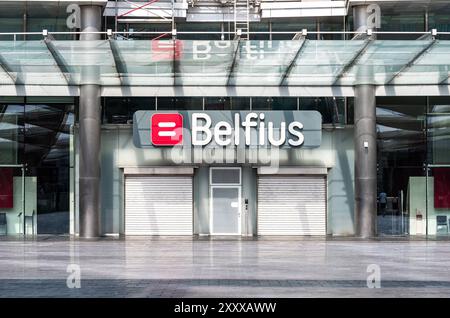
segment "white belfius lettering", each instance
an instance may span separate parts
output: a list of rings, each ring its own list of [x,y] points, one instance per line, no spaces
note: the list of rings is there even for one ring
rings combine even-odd
[[[224,121],[220,121],[212,127],[212,121],[210,115],[203,113],[192,113],[192,144],[195,146],[204,146],[210,143],[213,139],[216,144],[220,146],[227,146],[233,143],[237,147],[240,142],[239,128],[243,126],[244,132],[244,141],[246,146],[252,145],[252,129],[257,129],[258,143],[260,146],[264,146],[267,138],[268,143],[273,146],[279,147],[286,143],[286,122],[282,121],[279,128],[275,128],[273,122],[268,122],[266,130],[265,116],[264,112],[259,114],[252,112],[247,114],[242,123],[239,112],[234,115],[234,130],[229,122]],[[287,127],[287,132],[292,136],[287,141],[289,145],[295,147],[304,144],[304,136],[302,132],[303,124],[297,121],[292,121]]]

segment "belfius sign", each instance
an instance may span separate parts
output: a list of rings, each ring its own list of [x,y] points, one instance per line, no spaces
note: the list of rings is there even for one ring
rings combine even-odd
[[[176,111],[172,112],[138,111],[134,114],[133,123],[133,138],[135,146],[140,148],[153,147],[194,146],[241,147],[306,147],[311,148],[321,146],[321,127],[322,119],[320,113],[316,111],[267,111],[263,112],[243,111]]]

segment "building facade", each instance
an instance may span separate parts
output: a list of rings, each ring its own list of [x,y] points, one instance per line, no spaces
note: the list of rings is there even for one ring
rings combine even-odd
[[[0,235],[68,234],[88,238],[109,235],[359,236],[429,236],[448,235],[450,226],[450,4],[446,1],[324,1],[285,1],[215,0],[167,1],[5,1],[0,1],[0,199]]]

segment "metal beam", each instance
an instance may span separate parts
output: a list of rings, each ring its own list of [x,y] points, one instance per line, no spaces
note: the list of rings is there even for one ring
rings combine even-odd
[[[64,59],[59,53],[50,39],[47,38],[43,41],[46,45],[48,50],[54,59],[59,70],[62,74],[68,86],[69,85],[75,85],[72,80],[70,75],[70,71],[67,66],[64,60]]]
[[[373,41],[372,38],[367,38],[364,43],[362,47],[356,53],[352,58],[341,70],[336,76],[334,81],[332,85],[337,85],[338,83],[341,79],[355,64],[365,52]]]
[[[422,57],[424,53],[428,51],[432,46],[438,42],[436,39],[434,39],[421,50],[406,64],[388,80],[385,85],[390,85],[400,74],[405,72],[411,68],[417,61],[420,57]]]
[[[233,58],[232,62],[228,75],[226,86],[230,86],[231,82],[232,75],[236,66],[237,62],[237,58],[240,52],[240,45],[241,41],[239,38],[237,41],[237,44],[233,54]]]
[[[285,85],[285,82],[286,80],[289,76],[295,64],[295,62],[300,55],[303,51],[304,48],[307,41],[307,39],[304,39],[300,45],[296,53],[290,62],[288,66],[285,70],[282,76],[281,80],[279,84],[281,86]]]
[[[112,39],[108,39],[111,51],[113,56],[115,68],[118,74],[121,86],[122,85],[124,85],[124,79],[122,74],[127,74],[127,70],[125,65],[122,61],[120,54],[120,50],[118,48],[117,43]]]
[[[0,53],[0,67],[8,76],[11,80],[13,85],[14,84],[17,85],[22,85],[24,84],[22,80],[20,79],[19,78],[18,73],[16,77],[12,74],[14,73],[8,63]]]
[[[450,78],[449,69],[448,65],[445,66],[446,73],[445,75],[440,78],[442,79],[439,79],[439,84],[437,85],[443,85],[447,84],[447,82],[449,79]]]

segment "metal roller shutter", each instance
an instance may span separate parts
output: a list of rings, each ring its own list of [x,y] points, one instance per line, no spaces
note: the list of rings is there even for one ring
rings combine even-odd
[[[143,177],[134,176],[125,178],[125,231],[126,235],[193,235],[192,191],[192,177],[188,176],[147,176]]]
[[[258,183],[258,235],[326,235],[326,183],[324,177],[310,176],[260,176]]]

